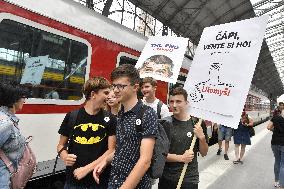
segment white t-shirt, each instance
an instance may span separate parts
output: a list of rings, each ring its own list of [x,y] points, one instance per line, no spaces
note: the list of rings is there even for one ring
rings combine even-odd
[[[160,115],[161,113],[161,118],[165,118],[166,117],[171,116],[171,115],[167,106],[163,103],[162,108],[161,106],[161,111]],[[145,99],[144,97],[143,100],[142,100],[144,104],[154,109],[157,114],[157,107],[159,100],[160,99],[156,99],[153,103],[147,103]]]

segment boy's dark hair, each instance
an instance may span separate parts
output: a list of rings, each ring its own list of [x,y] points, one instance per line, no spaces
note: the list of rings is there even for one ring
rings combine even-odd
[[[279,102],[279,106],[282,105],[284,105],[284,102]]]
[[[22,98],[27,98],[29,94],[27,89],[24,87],[18,84],[6,82],[7,83],[4,82],[0,83],[0,106],[5,106],[11,108],[12,108],[14,104],[20,100]]]
[[[129,64],[124,64],[115,68],[111,73],[111,81],[115,81],[113,80],[123,77],[128,77],[131,84],[132,85],[133,85],[140,82],[140,76],[139,72],[133,65]]]
[[[100,89],[104,89],[112,87],[111,86],[108,80],[103,77],[94,77],[91,79],[87,80],[83,86],[82,91],[85,96],[85,97],[88,101],[90,98],[91,92],[95,92],[96,94]]]
[[[144,77],[140,83],[140,87],[141,86],[146,83],[150,83],[152,86],[156,87],[157,86],[157,82],[154,78],[150,77],[145,77],[145,79]]]
[[[188,94],[186,90],[181,87],[177,87],[173,89],[170,94],[172,96],[179,95],[183,95],[185,100],[187,101]]]

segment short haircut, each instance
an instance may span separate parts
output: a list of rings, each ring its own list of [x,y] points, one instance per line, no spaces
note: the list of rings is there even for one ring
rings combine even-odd
[[[5,106],[9,108],[12,108],[14,104],[20,100],[22,98],[27,98],[29,95],[29,93],[27,89],[23,86],[18,84],[6,82],[2,82],[1,84],[0,82],[0,106]]]
[[[279,106],[282,105],[284,105],[284,102],[279,102]]]
[[[157,86],[157,82],[154,78],[150,77],[146,77],[144,78],[143,78],[140,84],[140,86],[141,86],[146,83],[150,83],[152,86],[156,87]]]
[[[85,97],[88,101],[90,98],[91,92],[93,92],[97,93],[99,90],[104,89],[110,88],[111,86],[108,80],[103,77],[94,77],[91,79],[87,80],[83,86],[82,91],[85,96]]]
[[[140,76],[139,72],[133,65],[129,64],[124,64],[115,68],[111,73],[111,81],[115,81],[113,80],[123,77],[128,77],[129,80],[131,84],[132,85],[136,84],[140,82]]]
[[[170,94],[172,96],[179,95],[183,95],[184,99],[187,101],[188,94],[186,90],[181,87],[177,87],[173,89]]]

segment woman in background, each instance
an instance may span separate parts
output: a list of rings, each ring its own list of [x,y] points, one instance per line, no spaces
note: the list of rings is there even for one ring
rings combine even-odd
[[[117,99],[115,96],[114,92],[112,91],[111,91],[108,96],[106,101],[107,105],[107,110],[112,114],[116,116],[117,116],[119,111],[120,111],[121,105],[121,104]]]
[[[284,189],[284,117],[283,102],[279,103],[280,111],[281,109],[281,114],[273,116],[267,127],[267,129],[273,132],[272,136],[271,145],[272,150],[275,158],[274,167],[275,183],[275,187],[279,187],[280,189]]]
[[[19,120],[14,113],[21,110],[25,101],[27,94],[26,90],[18,85],[14,85],[7,83],[1,83],[0,86],[0,148],[8,158],[13,164],[14,169],[17,169],[19,162],[22,158],[25,147],[25,139],[18,128],[18,124]],[[10,179],[11,175],[6,165],[2,159],[0,159],[0,189],[10,189]]]
[[[253,127],[253,121],[248,115],[245,111],[243,111],[241,117],[241,119],[239,123],[238,128],[234,130],[234,135],[235,153],[235,161],[232,162],[235,164],[243,164],[243,159],[245,152],[246,145],[251,145],[251,143],[249,131],[249,127]],[[241,145],[241,149],[240,147]]]

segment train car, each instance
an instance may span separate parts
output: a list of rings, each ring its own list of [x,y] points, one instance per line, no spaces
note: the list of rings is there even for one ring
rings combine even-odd
[[[46,179],[51,178],[56,155],[56,146],[59,139],[58,129],[66,113],[81,106],[85,100],[81,92],[82,85],[88,79],[94,76],[102,76],[109,79],[111,71],[120,64],[135,64],[147,40],[146,37],[103,16],[73,1],[65,0],[36,1],[30,0],[0,0],[0,81],[12,81],[24,84],[31,90],[31,97],[27,99],[22,111],[18,113],[22,133],[26,136],[34,136],[31,146],[35,153],[38,161],[37,169],[32,179],[36,183],[41,180],[42,185],[35,184],[35,188],[48,188]],[[166,103],[170,86],[164,82],[158,82],[157,97]],[[180,85],[185,81],[188,71],[188,67],[182,69],[178,81]],[[56,168],[56,174],[61,174],[65,168],[61,161]],[[42,72],[36,77],[30,77],[41,72],[34,66],[27,66],[41,62]]]
[[[256,125],[265,121],[269,119],[270,115],[270,102],[268,98],[264,95],[260,93],[253,90],[250,90],[248,95],[247,96],[245,107],[245,110],[248,114],[254,121],[254,125]]]

